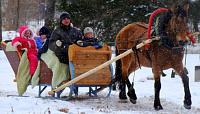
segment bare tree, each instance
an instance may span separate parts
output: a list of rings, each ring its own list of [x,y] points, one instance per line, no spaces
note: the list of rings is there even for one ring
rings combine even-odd
[[[45,17],[45,26],[47,27],[51,30],[55,29],[53,27],[55,26],[53,24],[54,20],[55,6],[55,2],[57,1],[53,0],[46,0],[46,4]]]
[[[41,20],[43,13],[41,10],[41,3],[44,3],[45,0],[33,0],[29,1],[25,0],[1,0],[2,8],[1,6],[2,14],[2,29],[6,31],[10,30],[14,30],[17,31],[20,26],[27,26],[31,23],[30,22],[34,20],[36,23],[39,20]]]

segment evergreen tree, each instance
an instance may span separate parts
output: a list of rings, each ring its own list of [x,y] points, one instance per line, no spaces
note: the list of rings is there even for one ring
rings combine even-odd
[[[200,21],[200,17],[199,19],[200,15],[200,11],[199,13],[200,9],[200,5],[198,4],[200,4],[200,0],[195,0],[197,1],[192,1],[190,4],[189,13],[189,17],[192,22],[193,22],[194,30],[195,32],[199,32],[198,24]],[[200,43],[200,39],[199,37],[197,41]]]
[[[108,42],[114,42],[109,45],[114,45],[114,43],[115,38],[119,31],[125,26],[134,22],[143,22],[148,23],[150,15],[157,9],[160,8],[168,8],[172,4],[182,4],[189,0],[150,0],[152,1],[146,0],[59,0],[59,4],[58,10],[62,11],[66,11],[70,13],[72,20],[73,25],[77,27],[82,29],[87,26],[88,26],[92,27],[95,31],[99,40],[103,41],[104,43]],[[153,22],[155,22],[155,17]]]

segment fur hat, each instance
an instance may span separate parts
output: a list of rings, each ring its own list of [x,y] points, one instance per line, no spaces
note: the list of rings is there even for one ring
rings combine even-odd
[[[93,35],[93,29],[90,27],[86,27],[83,32],[85,37],[86,32],[87,33],[92,32]]]
[[[69,13],[67,12],[62,12],[60,16],[60,21],[61,23],[62,19],[67,18],[71,19],[71,17]]]

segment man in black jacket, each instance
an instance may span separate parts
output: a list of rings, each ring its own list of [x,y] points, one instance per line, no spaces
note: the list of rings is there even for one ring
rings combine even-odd
[[[76,29],[70,26],[70,22],[71,18],[69,13],[67,12],[62,12],[60,16],[60,26],[55,29],[52,33],[51,37],[50,38],[49,45],[49,49],[55,52],[55,54],[58,58],[61,63],[68,64],[68,49],[69,45],[76,44],[78,40],[82,39],[81,38],[81,35],[79,31]]]

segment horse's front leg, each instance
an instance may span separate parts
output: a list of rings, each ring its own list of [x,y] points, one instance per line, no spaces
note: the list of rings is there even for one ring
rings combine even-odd
[[[190,91],[189,86],[189,79],[185,72],[184,73],[184,68],[183,67],[179,67],[175,69],[176,73],[180,76],[181,76],[184,88],[185,95],[184,100],[184,107],[187,109],[191,109],[191,104],[192,104]]]
[[[163,109],[163,108],[160,102],[160,94],[161,84],[160,80],[161,70],[155,70],[157,71],[153,70],[154,76],[154,83],[155,93],[154,106],[155,110],[159,110]]]
[[[136,104],[137,97],[135,93],[135,89],[133,88],[133,84],[132,86],[129,80],[130,79],[128,79],[124,81],[126,82],[128,89],[128,93],[127,93],[129,97],[131,102],[134,104]]]
[[[190,91],[189,86],[189,80],[188,76],[184,73],[183,72],[182,80],[184,88],[185,95],[184,102],[184,107],[187,109],[191,109],[191,104],[192,104]]]
[[[133,84],[134,86],[134,82],[131,84],[128,78],[125,80],[125,81],[128,88],[128,93],[127,93],[129,97],[131,102],[134,104],[136,104],[137,97],[135,91]],[[133,59],[129,68],[128,72],[129,73],[124,75],[129,75],[134,71],[136,71],[139,67],[138,63],[136,63]]]

